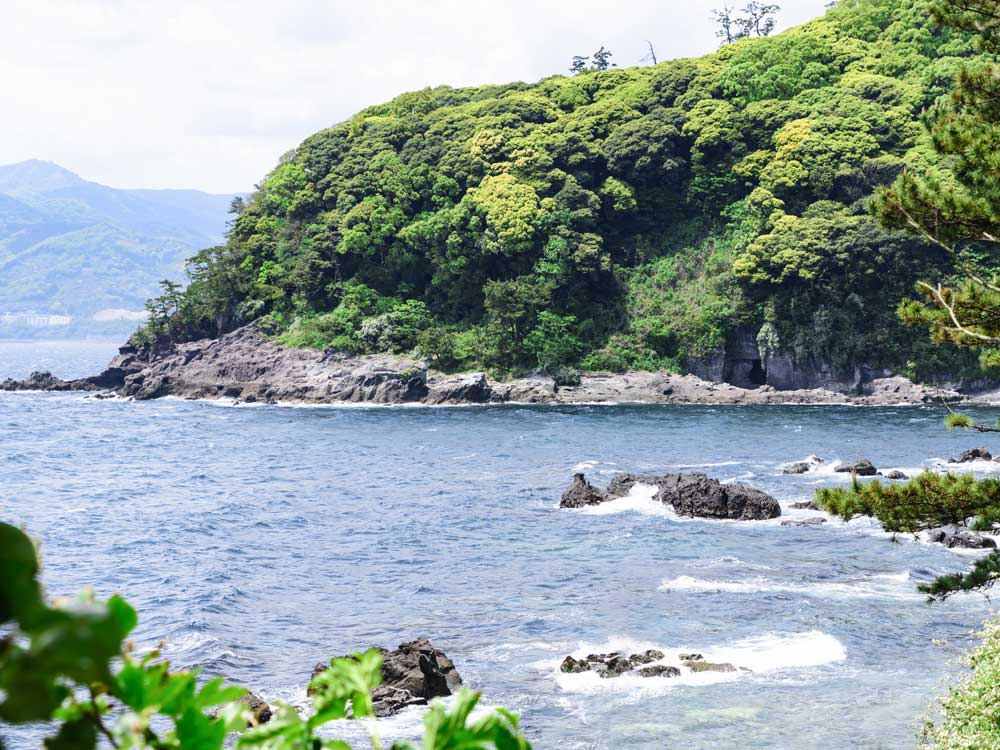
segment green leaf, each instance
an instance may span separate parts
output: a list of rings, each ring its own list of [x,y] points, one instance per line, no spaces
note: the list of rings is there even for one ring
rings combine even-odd
[[[223,686],[223,678],[219,677],[212,680],[205,684],[198,693],[196,699],[196,705],[200,708],[206,708],[230,702],[239,698],[246,694],[246,689],[236,686],[231,686],[227,687]]]
[[[191,706],[185,709],[176,723],[177,736],[184,750],[220,750],[225,737],[225,726],[222,721],[210,718],[195,707]]]
[[[107,601],[107,606],[115,619],[118,622],[121,639],[124,639],[135,628],[138,623],[138,616],[135,609],[128,604],[123,598],[118,595],[114,595]]]

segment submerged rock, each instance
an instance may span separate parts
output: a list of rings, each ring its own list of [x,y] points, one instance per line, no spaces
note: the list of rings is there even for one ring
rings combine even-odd
[[[952,525],[929,530],[924,537],[932,543],[939,543],[949,548],[988,549],[997,547],[996,541],[992,538],[963,527]]]
[[[878,473],[876,468],[868,459],[863,459],[850,463],[841,463],[834,470],[839,473],[851,473],[860,476],[874,476]]]
[[[427,639],[420,639],[404,643],[394,650],[379,649],[383,657],[382,674],[382,684],[372,692],[374,710],[378,717],[390,716],[409,705],[424,705],[434,698],[450,695],[461,686],[462,680],[453,662]],[[329,664],[319,663],[314,667],[311,680],[329,668]],[[310,687],[307,692],[310,696],[313,691]]]
[[[738,671],[736,667],[729,663],[716,663],[700,660],[689,660],[682,663],[694,672],[698,673],[707,672],[711,672],[730,673]]]
[[[812,518],[798,520],[794,519],[786,519],[781,521],[781,526],[801,527],[818,526],[827,522],[827,519],[822,517],[810,517]]]
[[[577,508],[599,504],[609,499],[607,493],[595,487],[586,480],[584,474],[576,473],[572,483],[562,494],[559,507],[568,508]]]
[[[793,509],[806,510],[811,510],[818,511],[822,509],[813,501],[811,500],[809,501],[804,501],[791,503],[789,507]]]
[[[977,447],[963,451],[958,457],[951,460],[951,463],[964,463],[978,460],[991,461],[993,457],[990,451],[985,447]]]
[[[655,665],[644,667],[637,670],[637,675],[644,677],[675,677],[680,676],[680,671],[677,667],[668,665]]]
[[[901,471],[897,470],[892,470],[885,474],[885,478],[892,480],[907,480],[908,476]]]

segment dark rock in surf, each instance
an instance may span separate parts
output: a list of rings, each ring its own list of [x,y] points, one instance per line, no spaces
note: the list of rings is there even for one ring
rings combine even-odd
[[[569,655],[563,661],[560,667],[560,671],[564,673],[582,673],[591,669],[589,661],[585,659],[579,660]]]
[[[958,457],[951,460],[951,463],[965,463],[978,460],[991,461],[993,457],[990,451],[984,447],[976,447],[962,452]]]
[[[409,705],[424,705],[431,699],[450,695],[461,686],[462,680],[453,662],[426,638],[401,644],[396,650],[379,649],[383,657],[382,674],[382,684],[371,693],[377,717],[391,716]],[[320,663],[316,665],[312,673],[312,680],[329,668],[329,664]],[[313,690],[309,689],[306,694],[312,694]]]
[[[810,456],[805,459],[785,465],[783,468],[783,474],[802,474],[807,473],[812,470],[825,463],[824,460],[816,456]]]
[[[654,499],[669,505],[680,515],[713,519],[758,520],[780,517],[780,506],[774,498],[762,491],[735,484],[724,484],[701,473],[642,475],[627,474],[616,476],[609,484],[607,491],[601,491],[588,483],[582,474],[576,475],[573,483],[562,495],[561,507],[576,507],[598,504],[607,500],[625,496],[638,484],[650,485],[656,488]]]
[[[901,471],[897,470],[892,470],[885,474],[885,478],[892,480],[907,480],[908,476]]]
[[[843,463],[838,465],[834,470],[839,473],[851,473],[860,476],[874,476],[878,473],[876,468],[868,459],[862,459],[851,463]]]
[[[590,484],[582,473],[576,473],[572,483],[561,496],[560,507],[565,508],[579,508],[599,504],[608,499],[608,494]]]
[[[677,667],[668,665],[653,665],[636,670],[638,675],[644,677],[675,677],[680,676],[680,671]]]
[[[700,661],[704,659],[703,655],[699,653],[693,653],[689,654],[680,654],[679,658],[681,662]]]
[[[952,525],[929,530],[924,537],[932,543],[939,543],[949,548],[984,549],[997,548],[996,540],[963,527]]]
[[[629,657],[629,660],[633,666],[644,665],[650,664],[656,661],[662,660],[665,656],[664,652],[654,649],[650,649],[640,654],[634,654]]]

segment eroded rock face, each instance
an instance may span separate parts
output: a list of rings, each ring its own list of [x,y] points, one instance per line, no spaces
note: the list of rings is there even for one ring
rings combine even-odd
[[[373,704],[376,715],[380,717],[391,716],[409,705],[426,705],[432,698],[449,696],[461,686],[462,680],[452,660],[425,638],[400,644],[396,650],[379,649],[383,657],[382,684],[372,692]],[[330,667],[328,663],[319,663],[314,667],[311,680]]]
[[[594,487],[587,482],[583,474],[577,474],[569,488],[563,494],[560,506],[572,508],[598,504],[607,500],[627,495],[636,484],[650,485],[657,488],[654,499],[669,505],[679,514],[692,517],[741,520],[758,520],[776,518],[781,514],[780,506],[774,498],[762,491],[736,484],[724,484],[701,473],[642,475],[627,474],[616,476],[610,483],[606,492]]]
[[[993,457],[990,451],[985,447],[978,447],[963,451],[958,457],[951,460],[952,463],[964,463],[978,460],[991,461]]]
[[[857,461],[848,463],[841,463],[834,470],[839,473],[852,473],[858,476],[874,476],[878,473],[876,468],[868,459],[862,459]]]

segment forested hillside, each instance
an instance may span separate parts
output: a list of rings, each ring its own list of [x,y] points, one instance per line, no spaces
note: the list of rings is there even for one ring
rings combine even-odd
[[[162,278],[182,278],[185,259],[198,249],[222,239],[232,196],[208,194],[191,190],[120,190],[88,181],[55,164],[34,160],[0,167],[0,312],[36,312],[88,316],[107,307],[139,310]]]
[[[185,295],[172,292],[155,301],[153,329],[184,338],[212,335],[266,315],[273,332],[289,343],[361,351],[418,351],[442,368],[482,366],[501,372],[524,368],[683,369],[723,348],[728,334],[738,328],[753,330],[762,349],[822,360],[842,368],[863,362],[923,376],[966,366],[957,352],[930,353],[926,330],[906,329],[895,311],[916,280],[950,273],[947,256],[934,246],[878,226],[867,206],[874,189],[935,158],[919,113],[951,88],[958,67],[975,53],[967,36],[932,25],[925,0],[843,0],[821,18],[775,37],[739,40],[706,57],[481,88],[437,88],[407,93],[313,136],[285,156],[241,209],[225,245],[202,252],[190,265],[192,281]]]

